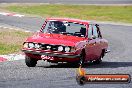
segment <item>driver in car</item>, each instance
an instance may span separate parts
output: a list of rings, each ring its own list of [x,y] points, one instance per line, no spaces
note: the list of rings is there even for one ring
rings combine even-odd
[[[53,21],[52,24],[54,27],[52,31],[52,33],[55,33],[66,32],[66,26],[62,23],[64,22],[57,21]]]

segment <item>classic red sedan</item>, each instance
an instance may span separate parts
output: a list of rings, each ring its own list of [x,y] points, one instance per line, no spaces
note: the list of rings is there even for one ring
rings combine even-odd
[[[106,52],[107,54],[108,50],[108,41],[104,39],[103,38],[101,34],[100,29],[98,24],[95,24],[85,20],[74,19],[66,18],[47,18],[44,23],[40,31],[40,32],[35,33],[34,35],[28,38],[27,39],[23,44],[23,46],[22,50],[25,54],[25,62],[28,67],[35,67],[37,63],[38,60],[45,60],[52,63],[65,62],[67,62],[82,65],[86,62],[90,61],[97,64],[101,62]]]

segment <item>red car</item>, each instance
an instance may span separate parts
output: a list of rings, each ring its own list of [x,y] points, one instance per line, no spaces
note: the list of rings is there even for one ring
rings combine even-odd
[[[102,36],[98,24],[95,24],[85,20],[74,19],[66,18],[47,18],[44,23],[40,31],[35,34],[27,39],[23,44],[23,46],[22,50],[25,54],[25,62],[28,67],[35,67],[37,63],[38,60],[45,60],[52,63],[65,62],[74,63],[82,65],[85,63],[83,62],[91,61],[94,63],[100,63],[106,52],[107,54],[108,50],[108,41],[102,38]]]

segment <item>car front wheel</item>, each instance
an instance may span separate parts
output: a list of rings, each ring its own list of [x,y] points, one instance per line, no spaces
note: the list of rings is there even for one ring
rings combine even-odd
[[[79,66],[84,66],[85,54],[82,52],[80,55],[79,64],[78,62]]]
[[[31,58],[27,56],[25,58],[25,62],[28,67],[35,67],[37,63],[37,60],[33,58]]]

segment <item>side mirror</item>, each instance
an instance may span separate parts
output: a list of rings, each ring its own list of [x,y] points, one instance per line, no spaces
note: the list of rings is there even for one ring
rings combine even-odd
[[[97,27],[100,25],[96,24],[94,25]]]

